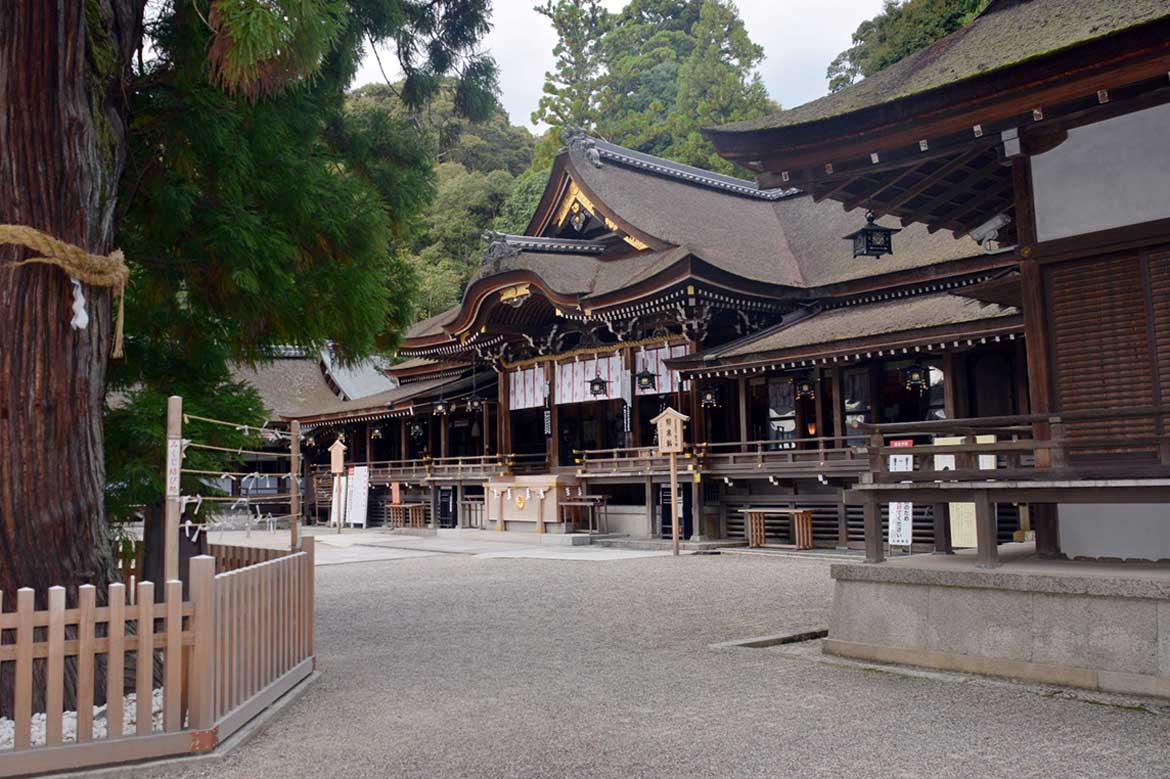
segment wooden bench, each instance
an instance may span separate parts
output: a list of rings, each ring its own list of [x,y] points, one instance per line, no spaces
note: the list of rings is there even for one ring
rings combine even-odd
[[[813,548],[812,525],[812,514],[810,510],[772,507],[751,507],[746,509],[741,509],[740,513],[746,514],[748,544],[749,548],[773,547],[805,550]],[[791,534],[794,544],[768,544],[766,537],[766,516],[785,516],[789,518]]]

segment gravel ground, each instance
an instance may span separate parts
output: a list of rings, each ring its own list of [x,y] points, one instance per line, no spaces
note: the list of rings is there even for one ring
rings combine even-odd
[[[1055,697],[1030,688],[949,682],[828,666],[771,649],[708,649],[711,643],[826,624],[831,586],[826,562],[699,556],[585,563],[441,556],[318,568],[318,667],[323,677],[255,738],[217,763],[135,771],[134,776],[287,779],[291,777],[740,777],[1165,777],[1170,775],[1169,719],[1164,715]]]

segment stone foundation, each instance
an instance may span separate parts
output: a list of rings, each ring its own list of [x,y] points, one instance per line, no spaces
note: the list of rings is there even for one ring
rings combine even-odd
[[[1028,554],[1008,554],[1002,567],[993,571],[977,570],[969,555],[915,557],[876,565],[840,564],[832,566],[835,588],[829,636],[824,643],[825,652],[853,658],[999,676],[1113,692],[1170,697],[1170,566],[1036,560]]]

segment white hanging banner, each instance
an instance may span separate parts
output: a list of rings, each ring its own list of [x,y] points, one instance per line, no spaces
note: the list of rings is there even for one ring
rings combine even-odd
[[[538,407],[544,405],[545,394],[544,370],[543,365],[536,364],[528,368],[515,370],[509,374],[509,410],[518,410]]]
[[[555,403],[564,404],[601,400],[623,399],[623,384],[629,384],[628,371],[624,372],[620,353],[614,353],[609,355],[579,359],[557,364],[556,373]],[[597,377],[601,378],[606,390],[604,394],[594,395],[589,384]]]
[[[655,375],[655,387],[648,389],[635,389],[637,395],[651,395],[672,393],[686,388],[681,380],[678,372],[669,370],[666,366],[665,361],[671,358],[685,356],[687,352],[687,344],[676,344],[635,352],[635,373],[641,373],[647,370]]]

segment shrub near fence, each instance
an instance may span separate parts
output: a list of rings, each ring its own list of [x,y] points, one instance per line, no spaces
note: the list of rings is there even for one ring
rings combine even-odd
[[[0,612],[0,662],[12,664],[14,684],[0,693],[11,698],[11,743],[7,744],[0,726],[0,778],[206,751],[213,748],[313,672],[313,539],[305,538],[300,552],[231,548],[224,556],[232,570],[216,574],[216,556],[192,558],[189,597],[185,602],[181,581],[166,582],[164,599],[156,604],[152,582],[138,583],[135,605],[129,605],[125,585],[110,585],[107,606],[97,606],[94,586],[80,587],[77,608],[66,608],[65,588],[50,588],[46,610],[35,610],[32,589],[18,590],[15,612]],[[43,718],[33,712],[34,679],[45,679]],[[93,704],[99,672],[105,671],[106,707],[95,710]],[[63,711],[66,700],[77,702],[77,713]],[[132,733],[125,729],[132,717]]]

